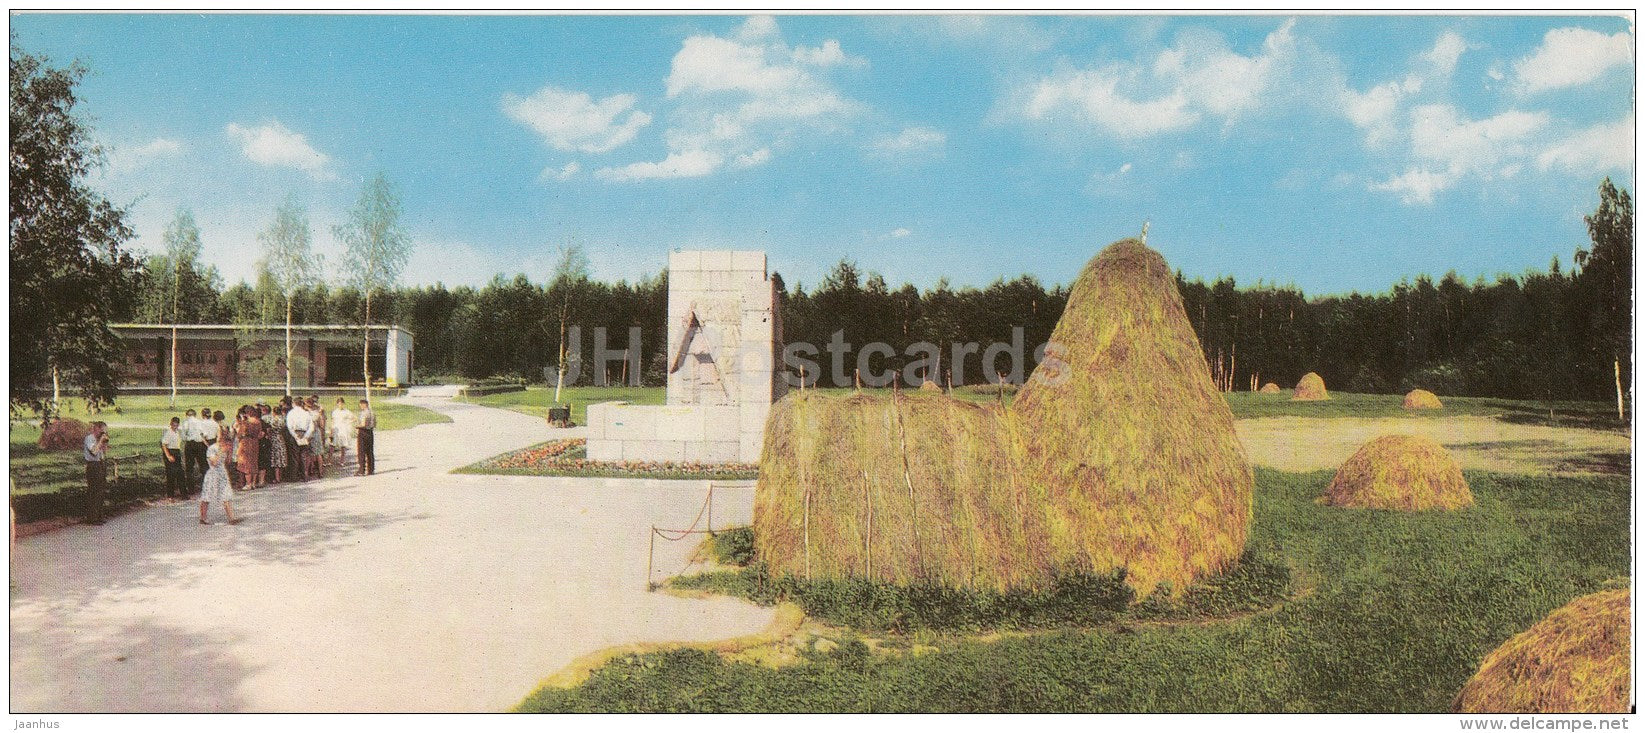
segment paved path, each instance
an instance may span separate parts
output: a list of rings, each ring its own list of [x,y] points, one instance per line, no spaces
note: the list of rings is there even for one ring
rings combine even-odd
[[[208,526],[196,524],[197,503],[152,507],[113,519],[101,527],[75,526],[18,541],[13,558],[11,617],[11,710],[15,712],[372,711],[500,711],[515,705],[543,678],[584,653],[633,641],[708,640],[754,633],[771,621],[772,611],[731,599],[690,600],[644,591],[649,525],[686,526],[701,508],[707,482],[607,482],[446,474],[449,469],[551,437],[542,420],[508,411],[452,402],[443,396],[412,394],[406,400],[450,415],[454,421],[379,434],[379,475],[241,492],[235,506],[243,524]],[[746,522],[752,510],[751,488],[715,491],[716,522]],[[659,543],[658,568],[684,564],[685,543]]]

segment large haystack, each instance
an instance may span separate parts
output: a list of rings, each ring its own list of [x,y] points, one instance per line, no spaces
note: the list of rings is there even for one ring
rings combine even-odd
[[[1443,405],[1439,398],[1434,393],[1421,389],[1414,389],[1405,396],[1403,403],[1403,409],[1442,409]]]
[[[1403,435],[1390,435],[1377,438],[1363,445],[1338,471],[1321,499],[1322,503],[1333,506],[1411,511],[1459,509],[1473,505],[1473,497],[1458,463],[1445,448],[1429,438]]]
[[[1454,701],[1453,710],[1466,713],[1626,713],[1630,711],[1630,590],[1602,591],[1575,599],[1490,653]]]
[[[1004,413],[996,405],[978,405],[935,392],[901,393],[892,398],[860,395],[835,396],[812,391],[802,394],[790,393],[774,405],[766,427],[755,509],[757,553],[776,572],[805,577],[862,576],[901,584],[926,579],[957,586],[1004,587],[1030,584],[1044,575],[1042,567],[1029,567],[1028,528],[1036,517],[1011,490],[1008,429]]]
[[[1177,591],[1232,564],[1244,549],[1252,508],[1253,475],[1235,431],[1232,412],[1213,382],[1201,346],[1184,311],[1172,271],[1159,254],[1134,240],[1121,240],[1093,258],[1072,286],[1064,313],[1052,333],[1047,362],[1036,369],[1011,406],[1022,437],[1023,470],[1046,496],[1052,564],[1099,571],[1124,567],[1139,593],[1151,591],[1157,582],[1168,582]],[[1052,353],[1063,365],[1050,363]]]
[[[1263,385],[1259,391],[1260,393],[1267,394],[1276,394],[1282,391],[1278,385],[1272,382],[1268,382]]]
[[[1329,400],[1330,398],[1323,380],[1317,373],[1309,372],[1303,376],[1296,386],[1291,399],[1299,401],[1308,401]]]
[[[52,421],[45,427],[37,441],[37,447],[47,451],[83,450],[85,437],[91,432],[88,425],[72,418],[61,418]]]
[[[928,392],[942,392],[941,387],[933,381],[926,379],[921,384],[919,388],[920,390]]]
[[[1143,595],[1164,581],[1177,591],[1232,564],[1244,548],[1251,513],[1252,475],[1236,436],[1230,409],[1217,391],[1167,265],[1158,254],[1131,239],[1107,247],[1078,277],[1051,340],[1051,351],[1009,408],[973,405],[941,395],[917,393],[887,397],[788,395],[775,406],[768,422],[754,514],[759,555],[777,571],[817,577],[865,576],[893,582],[931,579],[954,585],[1005,587],[1036,586],[1063,572],[1128,571],[1128,582]]]

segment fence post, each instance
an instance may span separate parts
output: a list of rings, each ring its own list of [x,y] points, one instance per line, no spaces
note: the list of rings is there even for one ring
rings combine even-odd
[[[647,592],[651,592],[654,589],[652,584],[654,552],[656,533],[655,525],[650,526],[650,535],[649,539],[646,587]]]

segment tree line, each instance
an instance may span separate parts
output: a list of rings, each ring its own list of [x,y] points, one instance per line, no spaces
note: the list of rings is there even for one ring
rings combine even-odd
[[[281,205],[259,237],[264,249],[256,282],[225,287],[215,269],[199,260],[199,230],[183,209],[165,231],[163,251],[141,259],[121,245],[132,236],[124,214],[85,183],[101,155],[73,110],[81,66],[57,68],[14,47],[11,56],[11,407],[43,410],[58,384],[89,400],[108,401],[115,394],[122,348],[106,323],[234,323],[252,336],[289,324],[397,324],[413,332],[416,377],[543,379],[565,359],[583,366],[568,383],[614,382],[622,361],[596,362],[598,356],[638,348],[642,367],[628,378],[655,385],[665,381],[667,272],[631,283],[595,281],[580,247],[568,246],[544,282],[498,276],[482,287],[398,286],[410,242],[398,224],[399,200],[381,175],[367,183],[348,221],[335,227],[349,254],[338,286],[325,282],[323,263],[310,251],[308,217],[294,202]],[[1298,288],[1176,278],[1185,307],[1218,382],[1226,389],[1246,389],[1270,381],[1289,387],[1305,372],[1319,372],[1333,389],[1378,393],[1421,387],[1443,394],[1531,399],[1610,399],[1631,379],[1633,208],[1630,195],[1605,179],[1596,211],[1587,217],[1591,246],[1574,252],[1575,271],[1564,272],[1557,257],[1547,270],[1465,282],[1453,273],[1400,282],[1383,294],[1309,297]],[[980,287],[891,287],[883,277],[842,259],[812,288],[787,284],[774,272],[785,341],[824,345],[839,338],[855,346],[884,343],[895,353],[877,358],[874,368],[902,370],[915,344],[1020,344],[1029,352],[1048,339],[1067,301],[1067,288],[1025,276]],[[995,380],[1001,370],[973,352],[928,377],[961,385]]]
[[[1628,194],[1607,180],[1600,186],[1601,205],[1589,219],[1593,245],[1575,252],[1576,271],[1566,272],[1556,257],[1547,270],[1466,282],[1454,273],[1399,282],[1386,293],[1310,297],[1296,287],[1241,286],[1231,277],[1208,282],[1176,277],[1184,308],[1224,389],[1244,390],[1271,381],[1288,388],[1305,372],[1318,372],[1334,390],[1391,393],[1421,387],[1441,394],[1529,399],[1612,399],[1618,374],[1628,384],[1631,335],[1632,202]],[[419,377],[540,379],[559,363],[561,312],[579,333],[565,337],[570,358],[583,364],[575,383],[619,380],[614,352],[637,347],[644,358],[639,382],[655,385],[665,381],[667,272],[635,282],[600,282],[589,277],[585,259],[572,246],[546,282],[498,276],[483,287],[416,286],[381,290],[371,322],[399,325],[413,331]],[[1048,339],[1067,301],[1066,285],[1046,286],[1030,275],[979,287],[889,285],[883,277],[842,259],[813,287],[777,281],[784,341],[826,345],[840,333],[855,350],[872,341],[887,344],[897,353],[873,358],[874,368],[899,370],[910,361],[908,346],[926,341],[943,348],[945,364],[936,381],[952,378],[949,344],[1024,342],[1029,352]],[[258,304],[269,300],[268,283],[218,288],[202,277],[183,313],[186,322],[240,322],[259,319]],[[292,291],[294,323],[362,323],[365,304],[361,289],[317,284]],[[998,371],[973,350],[957,385],[995,381]],[[597,347],[608,354],[605,368],[595,364]],[[630,329],[638,327],[641,342],[629,344]],[[142,297],[127,299],[154,312]]]

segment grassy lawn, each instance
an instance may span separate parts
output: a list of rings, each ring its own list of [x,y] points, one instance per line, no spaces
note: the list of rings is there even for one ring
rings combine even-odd
[[[562,390],[560,401],[571,404],[573,422],[578,425],[586,425],[586,409],[589,404],[612,401],[622,401],[645,405],[660,405],[665,403],[665,389],[661,387],[567,387]],[[502,393],[463,399],[471,403],[511,410],[532,416],[546,419],[548,408],[554,404],[554,390],[550,387],[531,386],[523,391]]]
[[[810,650],[796,663],[771,668],[690,648],[619,657],[574,689],[541,689],[521,703],[520,710],[550,712],[704,711],[817,712],[1193,711],[1332,712],[1443,712],[1486,653],[1576,596],[1597,590],[1629,572],[1630,483],[1626,477],[1587,478],[1467,473],[1478,505],[1463,511],[1416,514],[1330,508],[1313,502],[1332,477],[1329,471],[1301,474],[1259,469],[1251,552],[1289,566],[1296,590],[1276,611],[1216,622],[1146,623],[1122,620],[1100,626],[990,637],[926,632],[873,646],[850,640],[829,650]]]
[[[179,394],[175,410],[168,406],[170,398],[166,395],[133,395],[120,398],[114,407],[104,408],[100,413],[88,416],[80,400],[63,401],[63,416],[85,421],[99,419],[112,424],[140,424],[164,427],[172,416],[183,417],[184,411],[208,406],[214,410],[220,410],[231,419],[234,412],[241,405],[259,401],[271,404],[279,398],[273,392],[265,396],[221,394]],[[373,399],[373,408],[377,412],[379,429],[390,430],[405,428],[420,424],[450,422],[450,417],[424,408]],[[322,406],[328,413],[334,406],[335,396],[321,401]],[[346,403],[351,410],[358,410],[358,397],[348,399]]]
[[[78,450],[46,452],[36,446],[41,430],[31,425],[13,424],[10,429],[9,442],[10,476],[13,480],[12,494],[36,494],[85,489],[85,470]],[[164,469],[160,459],[159,440],[162,431],[158,428],[110,428],[109,457],[123,457],[135,453],[143,454],[140,459],[120,465],[122,480],[145,481],[164,485]]]
[[[163,426],[172,415],[181,416],[182,410],[167,409],[167,396],[129,396],[120,401],[121,413],[108,409],[89,419],[82,409],[64,411],[66,416],[81,420],[99,419],[112,423],[110,456],[124,456],[135,452],[144,454],[142,458],[121,469],[122,478],[164,485],[164,469],[160,458],[159,441]],[[35,446],[41,431],[33,424],[12,422],[9,431],[10,476],[13,480],[12,494],[40,494],[85,488],[84,468],[77,451],[44,452]],[[450,417],[428,409],[383,401],[376,404],[379,430],[396,430],[427,423],[450,422]],[[227,408],[225,414],[245,403],[245,396],[195,395],[178,401],[183,407],[209,405],[214,409]],[[156,427],[125,427],[124,424],[148,424]]]
[[[1617,420],[1614,403],[1574,401],[1547,402],[1465,397],[1441,397],[1443,408],[1432,410],[1407,410],[1402,407],[1403,395],[1364,394],[1332,392],[1328,401],[1291,401],[1289,390],[1276,395],[1247,392],[1227,393],[1226,398],[1237,419],[1288,416],[1331,418],[1345,417],[1368,418],[1403,417],[1429,419],[1463,416],[1495,416],[1509,422],[1626,431],[1626,423]],[[1550,421],[1550,405],[1554,415]]]

